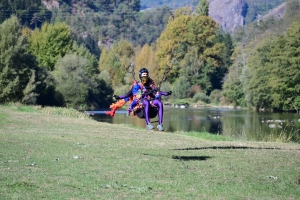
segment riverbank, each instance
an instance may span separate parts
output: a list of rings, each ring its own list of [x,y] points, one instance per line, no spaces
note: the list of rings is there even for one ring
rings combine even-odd
[[[147,199],[297,199],[300,195],[300,145],[295,143],[248,142],[234,141],[212,141],[205,139],[200,139],[173,133],[152,131],[120,125],[97,122],[76,114],[62,110],[58,112],[50,109],[46,112],[33,108],[13,106],[0,106],[0,196],[4,199]]]

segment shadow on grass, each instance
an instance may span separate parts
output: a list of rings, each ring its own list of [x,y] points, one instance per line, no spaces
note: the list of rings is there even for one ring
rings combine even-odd
[[[253,149],[270,150],[289,150],[289,149],[273,148],[254,147],[240,146],[213,146],[211,147],[201,147],[189,148],[173,149],[171,150],[181,150],[185,151],[192,150],[198,150],[215,149]],[[293,150],[300,150],[300,149],[290,149]]]
[[[211,158],[210,156],[172,156],[172,159],[175,159],[183,161],[204,161]]]
[[[172,155],[171,158],[176,160],[185,161],[204,161],[213,157],[208,156],[180,156]],[[161,155],[145,154],[141,154],[143,155],[150,156],[159,157],[170,158],[169,156],[165,155]]]

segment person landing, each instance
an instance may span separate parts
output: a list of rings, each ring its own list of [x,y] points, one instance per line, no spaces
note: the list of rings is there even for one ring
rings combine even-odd
[[[140,80],[138,83],[134,83],[130,91],[120,96],[118,96],[114,95],[114,96],[117,100],[121,99],[125,99],[129,97],[133,97],[135,92],[136,91],[141,90],[142,94],[140,99],[136,98],[138,100],[132,102],[136,106],[142,105],[144,111],[146,124],[146,128],[149,130],[155,129],[151,123],[149,118],[149,114],[150,106],[156,107],[158,111],[158,127],[157,125],[158,130],[162,131],[164,130],[163,123],[163,113],[164,111],[163,104],[161,101],[161,96],[168,96],[172,94],[172,91],[166,92],[160,91],[155,85],[153,80],[149,77],[149,73],[147,69],[146,68],[142,68],[139,72],[139,76]],[[131,103],[131,105],[129,109],[134,110]],[[135,86],[138,84],[140,86]]]

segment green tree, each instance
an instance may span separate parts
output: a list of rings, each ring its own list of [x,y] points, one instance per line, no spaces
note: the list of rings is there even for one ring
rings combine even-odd
[[[243,106],[244,104],[245,99],[246,89],[244,89],[248,87],[248,79],[246,79],[246,75],[249,74],[249,71],[243,71],[244,68],[248,68],[247,64],[248,62],[248,57],[249,55],[245,52],[247,51],[243,49],[239,46],[237,46],[232,56],[233,62],[231,66],[229,66],[229,69],[227,74],[224,79],[224,82],[222,90],[222,95],[224,95],[229,101],[229,102],[234,104],[235,105]],[[244,77],[242,76],[244,73]]]
[[[190,92],[190,88],[191,86],[189,80],[184,76],[182,76],[178,78],[173,85],[172,90],[173,90],[173,94],[174,98],[180,98],[178,99],[187,98]]]
[[[209,14],[209,2],[206,0],[200,0],[195,10],[195,13],[201,16],[208,16]]]
[[[60,95],[64,106],[70,107],[82,110],[87,109],[104,108],[108,106],[112,100],[112,96],[113,92],[112,88],[102,79],[91,75],[87,73],[85,69],[90,65],[90,61],[83,57],[79,56],[75,54],[66,54],[64,57],[59,59],[55,67],[56,69],[53,73],[56,79],[56,92],[55,90],[56,95]]]
[[[256,52],[249,61],[249,66],[251,69],[252,76],[249,82],[247,94],[248,92],[250,95],[252,104],[257,108],[269,108],[277,110],[282,110],[286,111],[295,109],[294,106],[299,107],[298,100],[300,92],[300,76],[299,72],[300,70],[299,66],[300,58],[299,54],[300,46],[300,23],[293,23],[285,35],[281,35],[276,38],[269,40],[258,48]]]
[[[81,107],[87,107],[87,103],[89,88],[89,80],[86,72],[82,69],[89,65],[88,60],[76,55],[70,54],[66,54],[63,58],[59,59],[55,67],[57,70],[54,71],[54,75],[57,79],[57,83],[56,90],[62,94],[63,100],[65,106],[79,109]]]
[[[89,61],[89,65],[88,65],[84,68],[85,72],[89,74],[89,76],[97,76],[99,73],[98,65],[98,61],[96,57],[96,56],[91,53],[90,52],[85,46],[81,45],[79,45],[75,42],[74,41],[72,48],[72,53],[84,58],[88,60]]]
[[[40,26],[42,22],[47,21],[51,18],[51,11],[47,10],[40,0],[16,0],[12,1],[4,0],[0,0],[0,23],[7,19],[12,15],[17,16],[20,20],[20,24],[30,26],[31,28],[35,28],[36,26]]]
[[[45,66],[48,70],[53,71],[55,64],[59,58],[63,57],[68,51],[70,51],[73,43],[71,35],[71,31],[69,27],[64,23],[57,23],[53,25],[48,23],[44,23],[41,29],[35,29],[29,37],[30,46],[29,49],[32,53],[32,54],[36,56],[39,62],[40,66]]]
[[[35,98],[38,94],[38,85],[41,84],[41,77],[35,77],[39,70],[35,58],[30,54],[26,50],[27,43],[26,39],[22,34],[22,28],[16,16],[12,16],[12,17],[4,21],[0,26],[0,103],[11,102],[22,102],[22,98],[24,103],[30,103],[34,104],[36,99]]]

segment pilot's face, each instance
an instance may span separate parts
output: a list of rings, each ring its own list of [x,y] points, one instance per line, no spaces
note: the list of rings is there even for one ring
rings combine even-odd
[[[143,84],[147,83],[147,82],[149,78],[148,73],[142,73],[141,76],[141,81]]]

